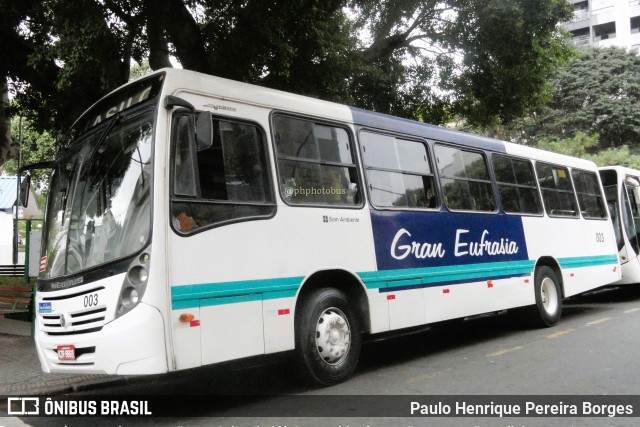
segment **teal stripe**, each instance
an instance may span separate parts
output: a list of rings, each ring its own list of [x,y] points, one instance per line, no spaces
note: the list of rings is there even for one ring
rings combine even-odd
[[[291,277],[228,282],[210,283],[192,285],[174,286],[171,288],[172,300],[204,298],[227,296],[231,294],[244,294],[266,292],[270,292],[285,291],[298,288],[304,277]]]
[[[193,285],[171,286],[172,309],[185,309],[194,307],[227,304],[234,302],[242,302],[266,299],[272,299],[294,297],[304,277],[284,277],[286,278],[266,279],[201,284]],[[238,298],[238,301],[230,301],[229,298]]]
[[[477,281],[499,277],[511,277],[532,274],[535,264],[533,260],[469,264],[463,265],[389,270],[357,273],[368,289],[384,289],[417,286],[451,282]],[[303,276],[290,277],[176,286],[171,287],[172,306],[173,310],[205,306],[210,306],[253,301],[294,297],[304,279]],[[617,264],[617,254],[585,257],[558,258],[561,268],[568,269]]]
[[[197,299],[175,300],[171,303],[174,310],[181,309],[186,309],[196,307],[201,307],[221,305],[246,302],[293,297],[296,295],[297,289],[286,291],[280,291],[231,296],[227,297],[218,297]]]
[[[558,261],[562,269],[567,269],[578,268],[596,266],[614,264],[616,264],[618,260],[618,255],[603,255],[601,256],[579,257],[563,258],[559,258]]]
[[[385,270],[378,272],[370,272],[358,273],[359,277],[363,280],[368,289],[374,289],[397,286],[411,286],[407,281],[412,280],[418,280],[420,284],[426,284],[442,282],[451,282],[455,281],[477,279],[479,280],[494,277],[503,276],[517,276],[529,274],[533,271],[534,261],[528,260],[522,261],[469,264],[463,265],[407,269],[389,270]],[[402,281],[402,283],[389,283],[387,282]]]
[[[257,301],[261,300],[261,294],[250,294],[248,295],[241,295],[228,297],[210,298],[200,300],[200,306],[220,305],[227,304],[240,303],[244,302]]]

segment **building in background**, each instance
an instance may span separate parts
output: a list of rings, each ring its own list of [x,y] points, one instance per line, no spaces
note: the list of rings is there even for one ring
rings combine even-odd
[[[0,176],[0,265],[8,265],[13,263],[13,230],[14,210],[16,206],[17,198],[17,177]],[[43,212],[38,208],[33,190],[29,191],[27,207],[19,209],[19,218],[24,219],[37,217],[41,219]]]
[[[573,42],[577,45],[589,45],[595,47],[609,47],[613,46],[631,49],[640,49],[640,0],[568,0],[574,7],[573,20],[562,25],[573,35]]]

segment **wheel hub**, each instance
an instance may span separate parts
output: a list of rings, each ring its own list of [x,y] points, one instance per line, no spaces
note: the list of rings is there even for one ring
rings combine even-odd
[[[320,356],[327,364],[334,365],[340,363],[346,356],[350,346],[351,338],[351,334],[349,325],[345,315],[339,310],[335,308],[331,308],[324,311],[318,320],[316,328],[316,347]]]
[[[555,284],[551,278],[545,277],[542,281],[540,290],[541,294],[541,298],[542,304],[545,310],[551,315],[557,311],[559,302],[559,296]]]

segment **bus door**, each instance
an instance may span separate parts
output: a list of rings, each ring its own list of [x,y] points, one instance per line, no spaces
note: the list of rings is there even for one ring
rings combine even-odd
[[[600,175],[609,213],[613,226],[615,237],[620,259],[624,263],[628,260],[625,242],[625,234],[623,230],[623,216],[622,211],[627,209],[626,198],[621,196],[624,191],[620,191],[618,174],[615,170],[609,169],[600,170]]]
[[[637,257],[640,253],[639,236],[640,238],[640,178],[634,176],[626,175],[624,182],[624,186],[621,193],[622,199],[621,209],[622,211],[622,229],[623,229],[629,244],[625,246],[627,250],[625,254],[621,254],[623,263]]]

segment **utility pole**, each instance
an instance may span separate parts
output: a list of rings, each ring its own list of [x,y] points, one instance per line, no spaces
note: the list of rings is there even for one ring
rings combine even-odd
[[[13,264],[18,265],[19,234],[19,229],[18,224],[20,204],[21,197],[20,196],[20,191],[21,185],[19,173],[16,173],[16,199],[15,208],[13,238]],[[19,171],[21,167],[21,163],[22,133],[22,117],[19,117],[19,132],[18,145],[19,143],[18,152],[18,164],[17,171]]]

